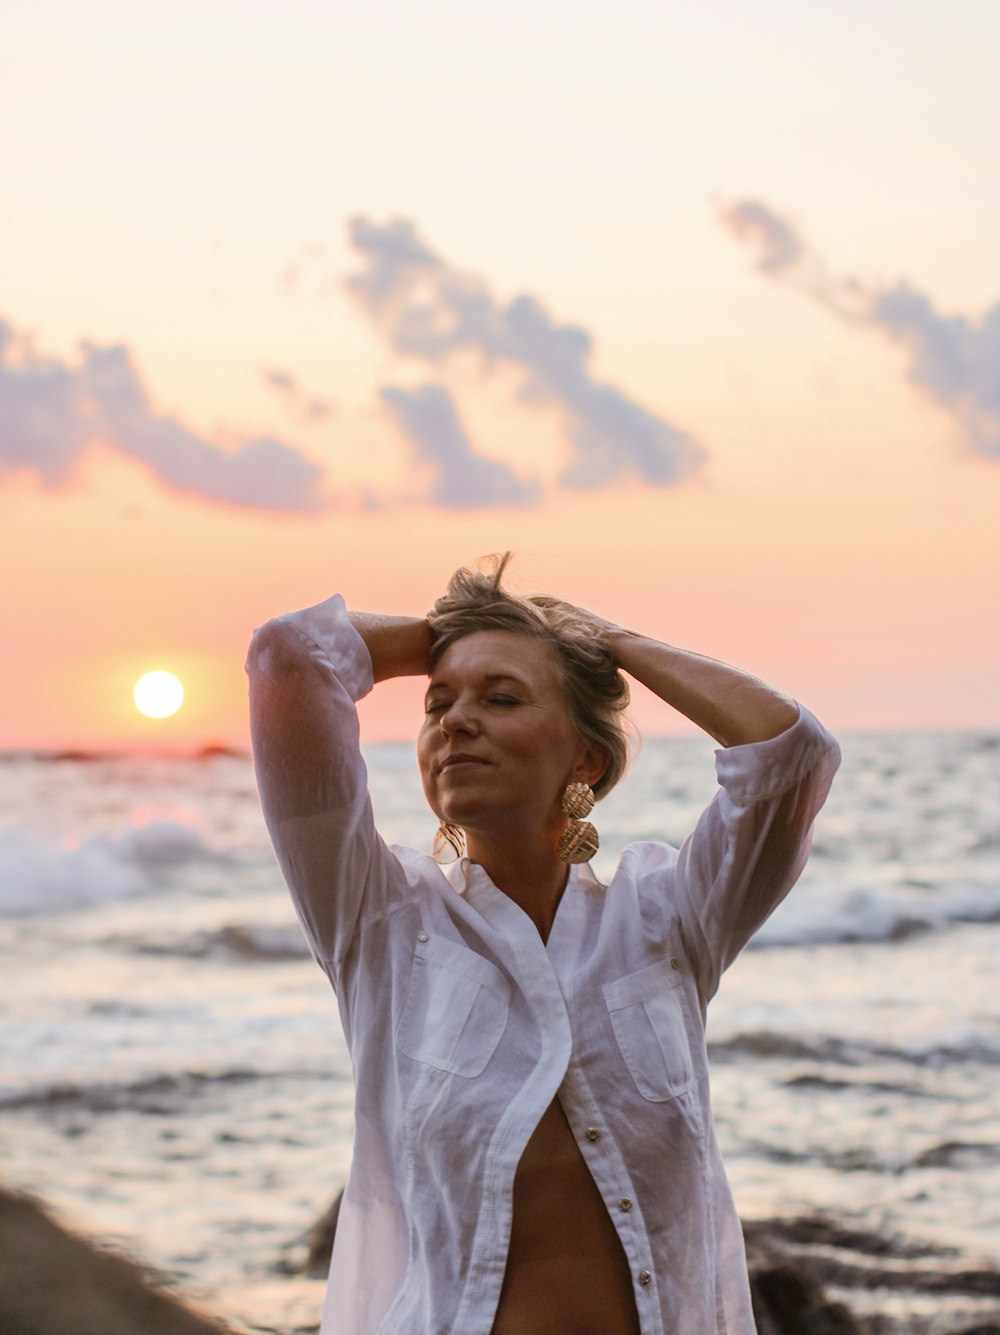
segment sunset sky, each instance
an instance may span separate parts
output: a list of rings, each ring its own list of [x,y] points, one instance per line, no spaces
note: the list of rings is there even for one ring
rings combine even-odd
[[[399,0],[219,0],[215,3],[41,0],[7,12],[0,58],[4,116],[0,145],[0,746],[187,746],[246,743],[244,649],[255,624],[340,590],[355,608],[422,614],[457,566],[510,547],[516,588],[559,594],[648,633],[752,669],[806,702],[833,728],[1000,727],[1000,107],[996,86],[1000,7],[982,0],[715,3],[403,3]],[[368,737],[409,736],[416,727],[417,693],[412,682],[378,691],[364,709]],[[177,673],[187,701],[172,719],[144,720],[131,702],[133,682],[151,668]],[[635,712],[644,731],[678,731],[670,712],[640,698]]]

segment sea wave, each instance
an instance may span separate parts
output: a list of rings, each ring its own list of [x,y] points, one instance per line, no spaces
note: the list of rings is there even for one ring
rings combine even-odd
[[[0,1113],[28,1108],[53,1111],[78,1108],[101,1112],[120,1110],[156,1114],[172,1112],[207,1090],[222,1086],[246,1085],[269,1081],[283,1083],[299,1081],[329,1085],[339,1079],[349,1083],[349,1074],[304,1066],[269,1069],[233,1066],[216,1069],[189,1069],[159,1072],[136,1079],[89,1081],[59,1080],[37,1080],[0,1089]]]
[[[283,961],[310,958],[310,952],[306,940],[296,921],[283,924],[230,923],[213,930],[174,936],[138,934],[114,937],[109,943],[143,954],[186,958],[246,961]]]
[[[162,871],[214,856],[197,828],[165,819],[128,829],[118,837],[99,836],[80,841],[59,842],[17,826],[0,827],[0,916],[31,916],[132,898],[159,888]]]
[[[136,1080],[81,1083],[57,1080],[36,1082],[29,1085],[0,1090],[0,1111],[35,1107],[52,1109],[83,1106],[93,1110],[106,1111],[124,1108],[147,1112],[160,1112],[174,1108],[179,1100],[187,1099],[209,1085],[244,1083],[266,1078],[266,1073],[245,1068],[232,1068],[214,1072],[186,1071],[158,1074]]]
[[[1000,885],[991,880],[982,882],[968,881],[929,892],[924,885],[883,891],[873,887],[857,887],[841,890],[831,886],[796,893],[785,902],[749,943],[751,949],[816,945],[895,942],[963,923],[1000,924]]]
[[[729,1038],[709,1041],[708,1050],[713,1065],[745,1058],[817,1064],[820,1070],[795,1079],[801,1083],[825,1083],[831,1087],[842,1086],[845,1082],[831,1073],[822,1071],[822,1067],[861,1068],[875,1063],[883,1067],[886,1062],[924,1069],[963,1065],[1000,1066],[1000,1039],[976,1033],[945,1043],[898,1045],[850,1040],[831,1035],[818,1035],[812,1038],[767,1030],[746,1030]]]

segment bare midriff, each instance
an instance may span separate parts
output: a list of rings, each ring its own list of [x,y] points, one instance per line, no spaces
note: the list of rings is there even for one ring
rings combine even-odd
[[[544,1114],[525,1149],[516,1173],[513,1191],[513,1218],[507,1268],[491,1335],[640,1335],[631,1277],[625,1254],[604,1202],[589,1171],[557,1098]]]

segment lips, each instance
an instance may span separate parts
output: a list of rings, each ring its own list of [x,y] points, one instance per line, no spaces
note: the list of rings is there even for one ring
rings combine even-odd
[[[484,767],[491,763],[481,757],[466,753],[456,753],[445,758],[440,765],[441,772],[450,769],[468,766],[475,767]]]

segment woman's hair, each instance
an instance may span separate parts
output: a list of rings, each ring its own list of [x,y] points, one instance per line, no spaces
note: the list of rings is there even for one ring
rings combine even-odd
[[[606,767],[592,787],[597,799],[607,794],[624,774],[628,760],[628,740],[623,713],[629,702],[629,688],[608,646],[603,628],[572,605],[546,595],[523,599],[506,591],[500,583],[512,553],[484,559],[484,570],[459,569],[451,576],[445,595],[438,599],[428,617],[431,633],[431,666],[435,666],[447,648],[457,640],[475,632],[499,630],[526,635],[552,646],[557,668],[567,703],[570,720],[581,737],[596,747],[607,759]]]

